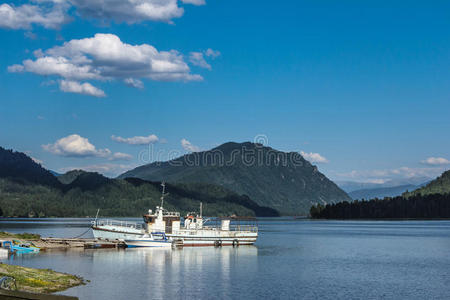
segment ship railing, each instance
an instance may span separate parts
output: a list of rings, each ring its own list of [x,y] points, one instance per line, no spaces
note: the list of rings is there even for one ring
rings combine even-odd
[[[163,211],[163,216],[166,217],[180,217],[180,213],[178,212],[173,212]]]
[[[142,224],[141,224],[134,222],[118,220],[106,219],[102,219],[100,220],[96,220],[91,222],[93,226],[117,226],[130,228],[137,229],[141,229],[143,228]]]
[[[254,225],[230,225],[230,231],[241,231],[254,232],[258,232],[258,227]]]

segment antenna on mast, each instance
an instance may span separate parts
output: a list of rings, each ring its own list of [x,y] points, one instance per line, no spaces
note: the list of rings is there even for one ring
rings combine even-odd
[[[202,202],[200,202],[200,218],[202,218]]]

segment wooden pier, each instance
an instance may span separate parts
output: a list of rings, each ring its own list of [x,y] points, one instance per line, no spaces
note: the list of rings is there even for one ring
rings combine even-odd
[[[33,244],[43,250],[48,249],[62,249],[77,248],[92,249],[115,248],[125,248],[126,246],[124,242],[118,241],[112,241],[91,239],[77,238],[76,239],[70,238],[42,238],[39,240],[33,241]]]

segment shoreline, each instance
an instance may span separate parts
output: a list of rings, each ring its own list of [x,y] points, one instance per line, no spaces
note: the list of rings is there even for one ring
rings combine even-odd
[[[5,264],[0,262],[0,277],[6,276],[14,278],[17,286],[17,291],[36,293],[50,294],[64,291],[72,287],[78,286],[87,284],[86,282],[82,277],[70,274],[59,272],[49,269],[39,269],[24,267],[16,265]]]

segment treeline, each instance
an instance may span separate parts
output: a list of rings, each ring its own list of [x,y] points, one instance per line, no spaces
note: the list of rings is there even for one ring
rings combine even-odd
[[[312,206],[310,210],[311,217],[317,219],[408,219],[420,219],[443,218],[450,218],[450,194],[430,194],[428,195],[415,195],[407,198],[400,196],[392,198],[365,200],[349,202],[346,201],[333,204],[329,204],[325,206],[320,204]]]
[[[97,174],[88,173],[82,175],[70,184],[57,188],[41,185],[19,182],[0,178],[0,216],[11,217],[81,217],[94,216],[99,207],[101,216],[114,216],[119,217],[140,216],[149,209],[153,209],[160,204],[161,187],[159,182],[152,182],[135,179],[109,179]],[[203,202],[203,211],[205,215],[214,216],[224,216],[234,214],[244,216],[278,216],[278,212],[272,209],[259,206],[253,201],[247,197],[232,193],[226,194],[215,194],[213,188],[198,191],[193,191],[174,185],[167,185],[169,193],[164,204],[166,209],[179,211],[183,214],[199,209],[199,202]]]

